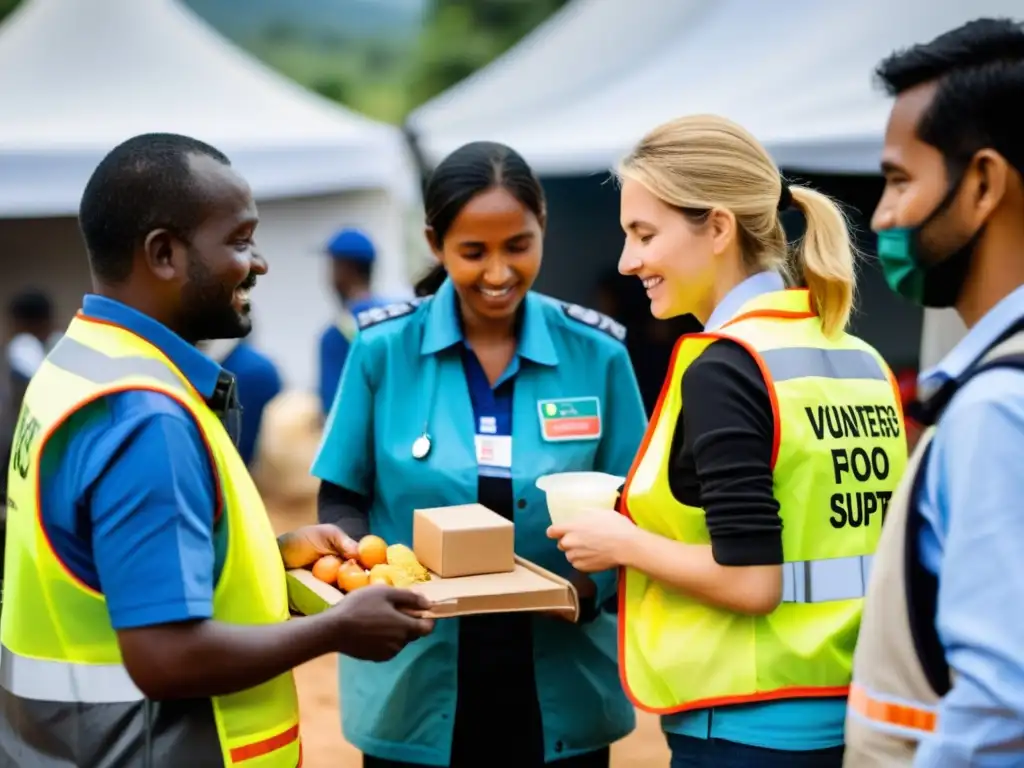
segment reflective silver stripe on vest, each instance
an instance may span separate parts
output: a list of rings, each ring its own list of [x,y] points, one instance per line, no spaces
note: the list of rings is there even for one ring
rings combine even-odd
[[[48,355],[48,362],[66,371],[97,384],[109,384],[119,380],[133,376],[143,376],[158,380],[177,389],[184,390],[184,386],[180,379],[165,365],[156,359],[140,356],[111,357],[72,338],[65,335]]]
[[[138,702],[143,701],[145,697],[132,681],[123,665],[99,665],[36,659],[16,654],[3,645],[0,649],[0,686],[10,693],[22,699],[67,703],[90,703],[105,704]]]
[[[871,354],[865,351],[848,349],[832,350],[810,347],[795,347],[767,350],[760,353],[768,368],[774,381],[779,382],[800,378],[815,377],[837,379],[854,379],[887,380],[887,376],[881,365]]]
[[[862,598],[866,593],[873,555],[820,560],[783,563],[783,603],[819,603]]]

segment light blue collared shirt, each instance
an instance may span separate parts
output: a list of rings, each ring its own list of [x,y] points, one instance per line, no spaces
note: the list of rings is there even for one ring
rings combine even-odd
[[[952,398],[936,431],[927,462],[918,508],[925,522],[918,541],[921,563],[939,579],[937,630],[949,664],[957,673],[956,683],[939,705],[937,731],[922,742],[913,765],[923,768],[981,768],[1024,765],[1024,613],[1019,606],[1024,593],[1024,472],[1020,469],[1024,448],[1024,373],[1011,369],[997,369],[977,375]],[[1000,301],[970,331],[939,365],[921,376],[921,389],[927,392],[960,375],[1017,320],[1024,316],[1024,285]]]
[[[750,276],[731,289],[712,312],[705,326],[705,331],[715,331],[735,317],[746,303],[764,294],[785,290],[785,284],[781,275],[773,271],[764,271]]]
[[[784,700],[770,702],[719,707],[662,717],[662,727],[668,733],[700,738],[716,738],[765,748],[792,751],[801,751],[831,748],[842,744],[847,700],[843,697]],[[786,289],[783,278],[777,272],[767,271],[752,275],[733,288],[712,312],[705,327],[709,331],[714,331],[736,316],[744,305],[762,295]]]

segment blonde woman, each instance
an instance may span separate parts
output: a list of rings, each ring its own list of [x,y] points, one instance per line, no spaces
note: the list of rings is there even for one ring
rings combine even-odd
[[[886,505],[906,462],[906,445],[895,378],[876,350],[846,332],[855,294],[855,258],[844,215],[828,197],[805,187],[787,185],[763,147],[746,130],[718,116],[693,116],[672,121],[650,132],[621,164],[621,222],[627,238],[618,268],[643,280],[656,318],[693,313],[706,328],[679,341],[654,415],[622,494],[621,513],[595,511],[549,531],[577,569],[587,572],[620,567],[620,667],[626,688],[637,707],[662,715],[674,766],[757,767],[841,766],[845,707],[870,555],[874,552]],[[804,215],[806,232],[796,246],[788,246],[779,213],[792,207]]]

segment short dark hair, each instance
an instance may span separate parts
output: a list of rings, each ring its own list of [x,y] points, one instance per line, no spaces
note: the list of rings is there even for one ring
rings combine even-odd
[[[195,182],[189,166],[189,156],[204,155],[229,166],[230,160],[214,147],[187,136],[163,133],[137,135],[120,144],[106,155],[93,172],[84,190],[79,209],[79,223],[88,252],[93,273],[102,280],[113,283],[124,281],[130,275],[134,250],[153,229],[164,228],[187,240],[202,220],[207,201]]]
[[[38,322],[45,322],[51,320],[53,316],[53,305],[47,294],[39,290],[30,289],[21,292],[13,297],[8,306],[8,314],[12,320],[29,323]]]
[[[1000,153],[1020,174],[1024,175],[1024,111],[1020,108],[1024,95],[1024,24],[1011,19],[983,18],[971,21],[932,40],[892,54],[877,67],[876,74],[890,95],[895,96],[924,83],[937,82],[936,95],[918,124],[917,133],[921,140],[937,148],[943,155],[951,175],[961,174],[977,151],[988,147]]]
[[[440,246],[453,223],[465,206],[479,193],[497,187],[504,188],[543,223],[546,215],[546,202],[542,185],[527,162],[514,149],[499,143],[479,141],[464,145],[447,156],[432,173],[425,187],[424,198],[427,225],[432,229],[436,244]],[[437,265],[415,285],[415,295],[422,296],[434,294],[447,277],[443,266]]]

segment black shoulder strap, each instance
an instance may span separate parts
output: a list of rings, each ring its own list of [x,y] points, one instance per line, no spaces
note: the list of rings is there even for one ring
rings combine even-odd
[[[918,555],[920,534],[924,523],[922,515],[916,512],[932,445],[926,447],[913,482],[911,493],[912,513],[907,515],[904,558],[906,593],[910,631],[916,653],[928,682],[938,697],[944,696],[951,688],[951,676],[944,649],[938,635],[935,623],[937,612],[938,578],[924,567]]]
[[[938,636],[935,621],[937,613],[938,579],[922,565],[918,556],[918,542],[924,519],[920,514],[908,514],[905,559],[908,609],[911,632],[917,654],[928,682],[940,698],[951,689],[951,676],[944,649]],[[1017,323],[971,365],[960,377],[947,383],[922,406],[922,422],[930,426],[936,422],[956,392],[977,375],[996,368],[1009,368],[1024,371],[1024,320]],[[911,494],[912,505],[916,509],[926,473],[927,462],[932,448],[930,444],[922,457]]]

